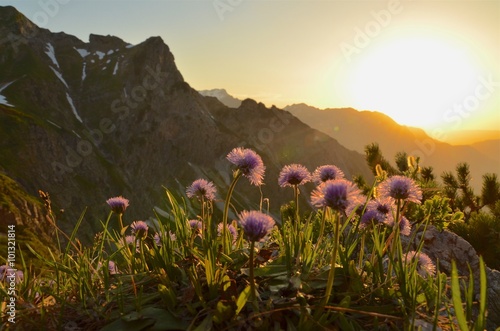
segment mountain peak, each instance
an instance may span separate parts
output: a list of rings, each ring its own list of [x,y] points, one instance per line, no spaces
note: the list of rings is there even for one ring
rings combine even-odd
[[[90,34],[89,39],[89,43],[92,44],[96,45],[97,47],[101,46],[106,49],[110,49],[121,48],[127,46],[128,44],[121,39],[115,36],[108,35],[104,36],[102,35]]]
[[[0,35],[9,35],[9,33],[19,34],[28,37],[32,36],[34,31],[40,29],[14,7],[10,6],[0,6]]]
[[[241,106],[242,100],[236,98],[232,96],[228,93],[226,89],[222,88],[217,88],[208,90],[203,90],[197,91],[202,95],[208,97],[213,97],[217,98],[220,102],[231,108],[237,108]]]

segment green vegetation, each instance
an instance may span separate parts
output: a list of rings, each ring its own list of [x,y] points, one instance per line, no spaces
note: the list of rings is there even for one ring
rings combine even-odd
[[[108,200],[111,210],[91,246],[82,245],[75,236],[83,221],[83,213],[71,234],[61,231],[51,210],[49,196],[43,195],[53,231],[53,246],[37,247],[30,243],[17,251],[17,267],[25,273],[16,282],[16,325],[9,322],[8,308],[2,305],[3,321],[8,328],[27,330],[53,330],[77,327],[87,330],[297,330],[328,329],[355,330],[414,330],[416,326],[425,324],[446,330],[459,329],[483,330],[486,322],[486,280],[484,264],[481,260],[479,301],[473,298],[472,273],[467,284],[458,275],[455,267],[448,277],[421,251],[423,242],[416,242],[418,249],[412,252],[404,245],[401,236],[409,236],[414,243],[418,238],[410,233],[423,232],[431,225],[455,230],[462,229],[469,235],[482,226],[497,229],[500,206],[497,193],[498,183],[494,175],[486,175],[482,197],[471,197],[463,164],[457,177],[458,187],[452,197],[453,179],[442,188],[434,181],[431,168],[423,175],[417,160],[401,153],[390,176],[373,155],[366,155],[377,178],[371,186],[358,177],[357,186],[339,176],[323,181],[299,167],[283,168],[279,185],[293,188],[294,200],[281,208],[281,217],[268,216],[263,199],[260,210],[248,213],[236,209],[239,220],[226,219],[229,208],[234,209],[232,192],[238,190],[237,180],[246,176],[255,187],[262,184],[263,170],[260,157],[253,163],[233,150],[230,160],[236,167],[230,192],[226,192],[224,215],[222,219],[214,213],[215,186],[205,180],[191,186],[187,196],[196,201],[196,214],[189,210],[185,202],[166,189],[168,215],[159,215],[146,223],[127,219],[128,200],[119,197]],[[298,185],[315,179],[317,186],[310,198],[299,196]],[[9,298],[9,282],[3,273],[0,291],[1,298]],[[301,199],[310,202],[315,208],[298,208]],[[485,261],[496,256],[483,254]],[[378,149],[371,147],[370,151],[380,153]],[[411,223],[414,232],[407,231]]]

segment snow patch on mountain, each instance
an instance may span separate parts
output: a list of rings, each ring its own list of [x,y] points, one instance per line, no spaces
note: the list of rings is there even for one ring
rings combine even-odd
[[[59,68],[61,68],[60,67],[56,58],[55,53],[55,52],[54,48],[51,43],[47,43],[46,45],[47,49],[45,52],[51,60],[56,67]]]
[[[69,87],[65,80],[64,79],[61,73],[53,67],[52,66],[48,66],[53,70],[54,73],[58,78],[66,87],[67,88],[69,89]]]
[[[113,75],[116,75],[118,68],[118,66],[119,62],[117,61],[114,68],[113,73]]]
[[[227,106],[233,108],[237,108],[240,106],[242,101],[232,96],[224,89],[212,89],[210,90],[202,90],[198,91],[201,95],[205,96],[214,97]]]
[[[105,53],[100,51],[95,51],[97,52],[93,53],[99,57],[99,60],[102,60],[106,54]]]
[[[72,110],[72,111],[79,122],[80,121],[82,124],[83,122],[77,111],[72,99],[68,93],[66,93],[66,95],[68,102],[69,103]]]
[[[83,65],[82,71],[82,75],[81,80],[84,81],[86,77],[86,62],[84,62]]]
[[[7,101],[6,97],[0,94],[0,104],[7,105],[5,106],[15,107]],[[14,82],[14,81],[7,83],[1,86],[0,87],[0,93],[10,85]]]
[[[74,48],[80,55],[83,59],[84,58],[89,55],[90,55],[90,52],[85,49],[80,49]]]

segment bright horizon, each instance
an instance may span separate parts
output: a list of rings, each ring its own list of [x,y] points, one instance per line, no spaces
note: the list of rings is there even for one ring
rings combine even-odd
[[[90,34],[113,35],[135,45],[152,36],[160,36],[170,48],[175,57],[177,66],[187,82],[197,90],[223,88],[237,98],[252,98],[269,106],[273,104],[279,107],[302,102],[320,108],[352,107],[357,109],[378,111],[386,114],[401,124],[423,128],[430,133],[451,130],[500,130],[500,2],[496,1],[281,1],[233,0],[167,1],[99,1],[65,0],[11,1],[0,0],[0,6],[12,5],[36,24],[55,32],[63,31],[87,42]]]

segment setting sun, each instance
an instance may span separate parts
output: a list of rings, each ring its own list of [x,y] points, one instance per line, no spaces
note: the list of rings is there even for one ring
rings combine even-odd
[[[447,124],[447,119],[451,115],[449,111],[455,103],[460,102],[464,95],[470,94],[478,83],[479,71],[465,49],[461,49],[457,46],[443,39],[439,40],[432,37],[407,37],[378,43],[359,56],[353,64],[346,88],[352,104],[355,108],[383,111],[398,122],[402,124],[427,128]]]

